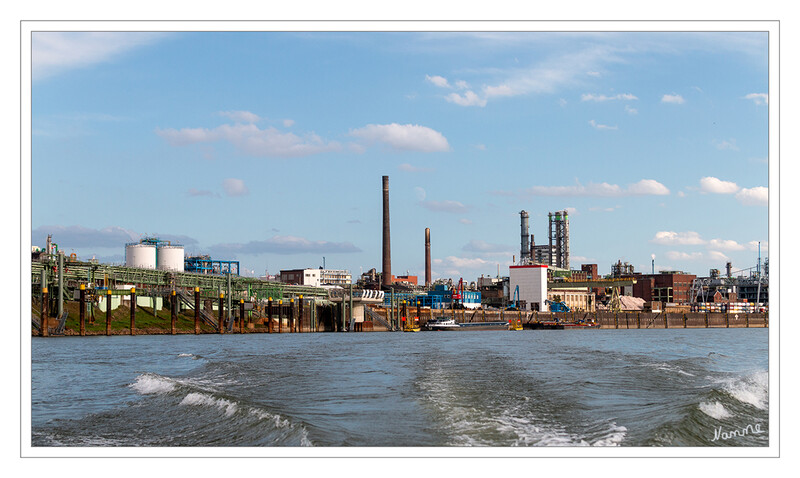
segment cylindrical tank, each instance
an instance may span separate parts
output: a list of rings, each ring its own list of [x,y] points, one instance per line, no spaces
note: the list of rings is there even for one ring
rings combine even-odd
[[[125,264],[127,267],[131,267],[149,269],[156,269],[156,247],[154,244],[136,243],[126,244],[126,257]]]
[[[166,270],[180,272],[184,272],[184,250],[183,246],[173,245],[161,245],[158,247],[157,262],[157,268],[160,270]]]

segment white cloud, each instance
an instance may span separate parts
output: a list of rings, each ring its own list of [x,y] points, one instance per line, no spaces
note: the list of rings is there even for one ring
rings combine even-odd
[[[709,248],[714,249],[718,249],[732,251],[738,251],[745,250],[745,246],[744,246],[733,240],[713,239],[707,243]]]
[[[589,71],[586,73],[588,76],[595,77],[599,77],[601,76],[600,72],[594,71]]]
[[[666,231],[659,231],[650,242],[665,245],[699,245],[706,244],[706,241],[702,239],[698,233],[693,231],[682,232]]]
[[[260,121],[261,118],[257,115],[253,113],[246,111],[223,111],[219,112],[220,116],[226,117],[238,123],[254,123]]]
[[[715,177],[703,177],[700,181],[700,190],[703,192],[719,194],[735,194],[740,188],[736,183],[722,180]]]
[[[750,189],[745,188],[741,189],[735,196],[737,200],[744,205],[760,205],[767,206],[769,199],[768,187],[755,187]]]
[[[703,259],[703,254],[700,252],[696,252],[690,253],[675,251],[669,251],[664,255],[670,260],[699,260]]]
[[[638,114],[638,110],[635,108],[631,107],[631,106],[626,104],[625,107],[625,111],[631,115],[635,115]]]
[[[589,183],[585,186],[579,183],[573,186],[534,186],[525,190],[526,194],[541,196],[587,196],[612,197],[638,195],[668,195],[670,190],[662,184],[654,180],[648,179],[644,179],[632,184],[625,189],[616,184],[602,183]]]
[[[165,33],[145,32],[39,32],[31,33],[31,66],[33,79],[39,79],[51,76],[70,69],[79,68],[116,59],[128,51],[155,43],[166,37]]]
[[[652,179],[643,179],[638,182],[628,186],[628,194],[633,195],[668,195],[670,192],[668,188],[662,184]]]
[[[458,201],[446,200],[444,201],[421,201],[420,204],[427,209],[438,212],[447,212],[457,214],[465,213],[469,211],[469,207]]]
[[[686,196],[686,194],[682,191],[678,191],[677,196],[682,198]]]
[[[593,128],[600,130],[616,130],[619,128],[616,126],[612,126],[601,124],[599,124],[593,119],[589,121],[589,123]]]
[[[341,150],[341,145],[335,142],[326,142],[312,132],[301,137],[291,133],[283,133],[272,127],[261,129],[253,124],[238,124],[232,125],[222,125],[212,129],[201,128],[165,129],[156,129],[156,134],[160,136],[173,146],[181,146],[190,144],[223,141],[229,142],[235,147],[246,154],[259,157],[296,157]]]
[[[288,128],[292,127],[295,123],[295,121],[291,119],[286,119],[282,120],[284,127]]]
[[[743,98],[754,101],[755,105],[761,105],[768,104],[768,94],[764,93],[752,93],[747,95]]]
[[[471,90],[467,90],[463,95],[456,93],[452,93],[445,98],[449,102],[457,104],[461,106],[478,106],[483,107],[487,104],[487,100],[481,98]]]
[[[679,104],[683,104],[685,101],[683,97],[681,95],[677,94],[666,94],[662,96],[661,102],[664,103]]]
[[[721,252],[717,251],[709,251],[708,256],[709,259],[720,262],[726,262],[730,260],[730,258]]]
[[[588,101],[601,102],[617,100],[623,100],[627,101],[638,100],[638,99],[635,95],[628,93],[619,94],[612,96],[607,96],[603,94],[583,94],[581,97],[581,101]]]
[[[577,213],[577,209],[573,207],[567,207],[563,209],[569,214],[571,214],[573,215]]]
[[[459,223],[467,225],[471,225],[473,222],[474,221],[465,218],[461,218],[460,220],[459,218]]]
[[[449,88],[451,87],[448,82],[446,78],[437,75],[433,76],[426,75],[426,80],[431,83],[438,87]]]
[[[350,134],[370,142],[379,142],[397,150],[431,152],[449,151],[450,147],[446,138],[439,132],[424,126],[408,124],[402,125],[393,123],[380,125],[376,124],[370,124],[362,128],[351,130]]]
[[[739,149],[734,138],[729,140],[715,141],[714,143],[717,149],[722,150],[729,150],[738,151]]]
[[[230,197],[247,195],[249,191],[245,184],[243,180],[234,178],[228,178],[223,180],[223,188],[226,195]]]
[[[468,89],[469,87],[468,83],[466,81],[462,80],[459,80],[455,82],[455,85],[457,89]]]
[[[747,246],[748,250],[754,251],[758,251],[759,245],[759,241],[754,241],[747,242]],[[761,247],[762,254],[768,251],[769,246],[769,242],[761,241],[760,247]]]

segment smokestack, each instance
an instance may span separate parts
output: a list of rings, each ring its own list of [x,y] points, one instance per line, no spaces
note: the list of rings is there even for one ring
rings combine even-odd
[[[382,179],[383,203],[383,241],[382,264],[382,284],[386,286],[391,286],[391,258],[390,235],[389,201],[389,176],[383,176]]]
[[[431,281],[431,251],[430,232],[430,228],[426,228],[425,231],[425,285],[430,287]]]
[[[520,211],[521,221],[521,241],[520,264],[526,263],[526,259],[530,257],[529,232],[529,214],[524,210]]]

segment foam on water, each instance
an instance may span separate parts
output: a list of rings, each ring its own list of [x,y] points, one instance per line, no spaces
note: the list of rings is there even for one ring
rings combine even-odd
[[[768,390],[769,384],[768,373],[765,371],[760,371],[751,375],[726,381],[724,387],[725,392],[740,402],[746,403],[755,407],[761,410],[765,410],[768,405]]]
[[[142,374],[137,377],[136,382],[129,385],[132,388],[141,394],[165,394],[173,391],[176,387],[176,383],[170,379],[154,374]]]
[[[709,416],[718,420],[728,418],[732,416],[730,412],[725,408],[723,404],[718,401],[712,402],[714,403],[704,402],[700,403],[698,407],[702,412]]]
[[[232,416],[238,410],[238,406],[234,403],[226,399],[218,398],[202,393],[192,392],[185,396],[179,405],[204,406],[214,407],[225,412],[226,417]]]

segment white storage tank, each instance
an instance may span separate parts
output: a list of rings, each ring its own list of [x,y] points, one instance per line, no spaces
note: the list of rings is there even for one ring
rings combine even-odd
[[[161,245],[158,247],[157,262],[157,268],[160,270],[164,270],[178,272],[184,272],[184,250],[183,246],[175,245]]]
[[[156,269],[156,247],[154,244],[140,243],[132,243],[126,245],[126,256],[125,263],[126,267],[131,267],[149,269]]]

